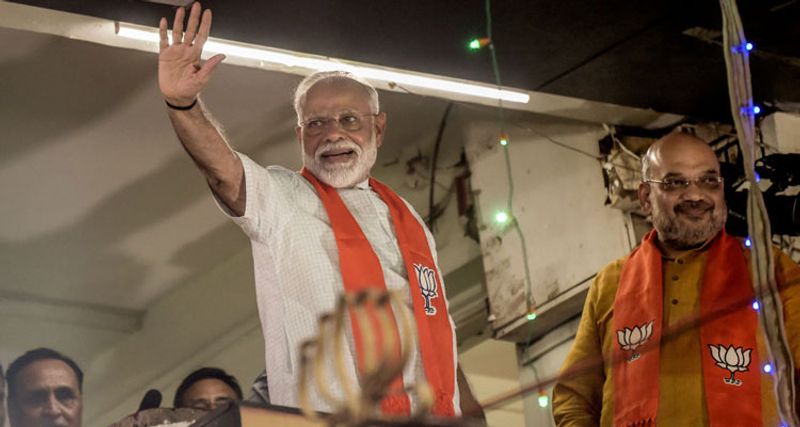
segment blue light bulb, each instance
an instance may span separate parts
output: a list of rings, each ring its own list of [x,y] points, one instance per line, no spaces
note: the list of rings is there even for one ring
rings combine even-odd
[[[772,371],[772,367],[770,363],[767,363],[763,365],[763,372],[767,373],[771,373]]]
[[[760,114],[761,110],[761,109],[758,105],[752,107],[753,114],[756,115]]]
[[[752,308],[756,311],[758,311],[760,309],[760,305],[758,301],[754,301],[752,304]]]
[[[748,248],[752,246],[752,243],[750,238],[748,236],[744,241],[745,246],[748,247]]]
[[[745,45],[745,47],[747,51],[751,51],[754,47],[754,46],[751,42],[747,42]]]

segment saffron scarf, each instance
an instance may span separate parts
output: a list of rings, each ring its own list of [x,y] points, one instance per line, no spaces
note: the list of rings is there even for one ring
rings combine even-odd
[[[453,342],[454,332],[448,313],[440,274],[434,261],[423,227],[400,197],[385,185],[370,177],[370,186],[388,206],[399,248],[406,268],[421,357],[425,375],[434,395],[433,414],[448,417],[455,416],[454,399],[456,379],[456,366]],[[335,238],[339,255],[339,265],[346,293],[354,293],[367,289],[386,290],[383,271],[378,258],[360,227],[339,195],[336,189],[320,181],[304,167],[300,173],[314,186],[328,215]],[[385,414],[406,415],[410,413],[410,401],[404,390],[402,374],[395,381],[392,387],[395,394],[384,399],[381,406]],[[359,364],[363,361],[364,345],[355,317],[350,316]],[[400,334],[394,321],[394,334]]]
[[[709,424],[713,426],[762,426],[760,368],[756,337],[758,320],[756,311],[751,308],[754,294],[741,244],[723,230],[709,246],[700,295],[700,312],[694,326],[699,322],[704,393],[707,405]],[[663,330],[663,274],[661,253],[654,242],[657,235],[654,229],[644,239],[640,247],[633,252],[622,268],[619,287],[615,298],[613,323],[617,341],[614,346],[612,368],[614,387],[614,425],[619,426],[634,426],[655,425],[659,399],[660,349],[662,334],[667,336],[672,332]]]

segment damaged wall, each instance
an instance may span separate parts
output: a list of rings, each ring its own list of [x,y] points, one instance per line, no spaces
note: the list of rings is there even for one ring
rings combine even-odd
[[[536,319],[528,320],[525,284],[525,269],[520,236],[512,226],[502,226],[495,221],[495,213],[506,208],[509,188],[504,153],[498,142],[496,123],[470,125],[466,147],[473,175],[472,182],[479,203],[481,248],[486,272],[486,282],[496,338],[519,342],[519,378],[522,385],[554,378],[571,344],[580,311],[592,276],[606,264],[631,250],[625,214],[621,211],[604,205],[606,197],[597,141],[606,134],[602,125],[539,116],[513,119],[519,126],[510,126],[509,150],[514,188],[513,204],[514,214],[525,239],[531,283],[530,295],[535,303]],[[539,405],[539,393],[535,391],[523,400],[526,426],[553,426],[549,403],[544,408]],[[550,139],[582,152],[556,145]],[[549,397],[549,387],[540,391]]]
[[[498,224],[494,217],[497,212],[506,209],[509,190],[506,165],[502,148],[497,142],[497,125],[471,125],[466,146],[473,175],[472,182],[479,204],[480,237],[495,332],[501,338],[527,342],[545,330],[531,331],[525,323],[528,310],[526,302],[529,293],[536,317],[532,325],[538,322],[565,319],[549,319],[548,311],[559,298],[587,285],[587,279],[608,262],[630,250],[624,217],[620,211],[603,205],[606,198],[601,166],[598,160],[598,140],[606,133],[601,125],[540,116],[535,116],[517,126],[508,126],[510,135],[509,151],[514,189],[513,212],[524,240],[531,283],[531,289],[526,292],[526,277],[522,238],[512,224]],[[550,139],[568,147],[555,145]]]

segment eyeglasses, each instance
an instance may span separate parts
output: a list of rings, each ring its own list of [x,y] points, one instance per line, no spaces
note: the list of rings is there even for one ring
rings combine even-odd
[[[344,113],[329,117],[314,117],[299,123],[299,126],[303,129],[304,133],[310,136],[319,136],[330,122],[336,122],[341,129],[346,131],[353,132],[361,130],[364,126],[364,119],[368,117],[376,117],[378,113],[361,114],[353,113]]]
[[[662,190],[669,192],[683,190],[687,189],[692,183],[696,184],[699,188],[706,190],[716,190],[720,188],[723,181],[722,176],[712,175],[707,175],[694,179],[690,179],[679,177],[669,177],[662,180],[647,179],[643,182],[660,184]]]

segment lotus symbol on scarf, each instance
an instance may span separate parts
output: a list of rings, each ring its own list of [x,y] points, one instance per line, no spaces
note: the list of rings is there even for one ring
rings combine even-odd
[[[433,269],[417,264],[413,264],[417,277],[421,293],[425,301],[425,311],[426,315],[432,316],[436,314],[436,308],[431,306],[430,300],[438,296],[437,288],[438,289],[436,278],[436,273]]]
[[[629,363],[641,357],[639,353],[634,351],[639,347],[645,343],[651,336],[653,331],[654,319],[648,323],[630,328],[625,327],[624,329],[617,331],[617,335],[618,341],[622,349],[628,351],[633,351],[632,355],[627,360]]]
[[[724,383],[736,386],[741,386],[742,381],[734,377],[735,373],[740,371],[744,372],[748,371],[751,360],[750,356],[752,349],[743,349],[743,347],[734,347],[731,345],[727,348],[723,345],[708,345],[712,356],[715,361],[717,366],[730,372],[730,377],[724,379]]]

